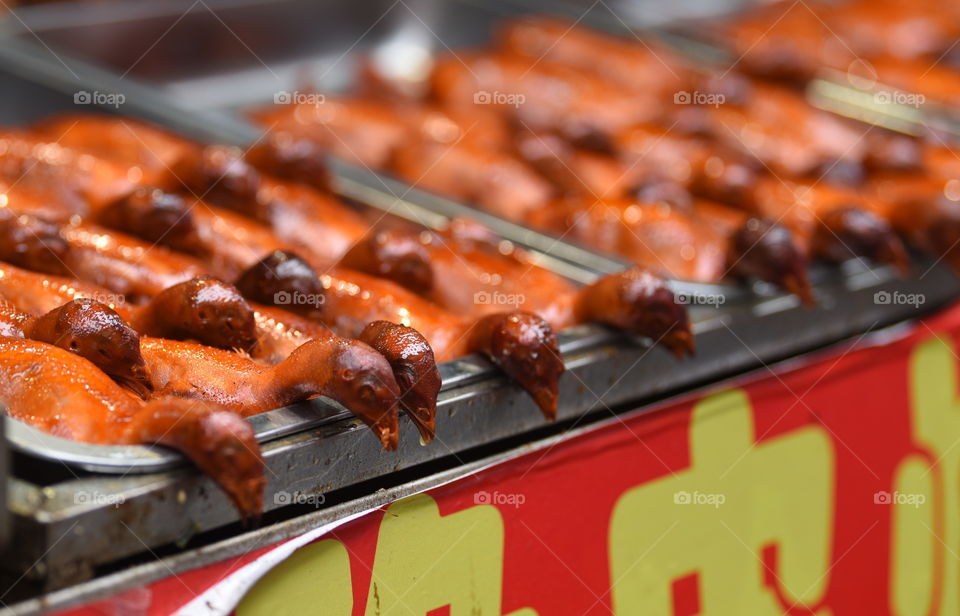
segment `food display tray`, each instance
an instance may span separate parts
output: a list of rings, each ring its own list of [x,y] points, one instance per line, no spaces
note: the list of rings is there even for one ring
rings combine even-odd
[[[422,447],[412,423],[402,419],[399,451],[385,453],[364,427],[348,413],[322,398],[250,418],[261,440],[269,480],[264,505],[268,516],[290,511],[289,494],[335,495],[353,488],[369,493],[402,473],[427,474],[438,464],[457,465],[481,452],[504,451],[535,435],[556,434],[776,361],[928,313],[958,297],[960,282],[940,263],[917,261],[913,276],[901,280],[888,268],[870,268],[858,262],[813,271],[817,306],[809,308],[765,285],[697,285],[673,280],[677,292],[710,294],[720,299],[715,306],[690,306],[698,354],[682,363],[660,349],[592,324],[560,332],[561,348],[568,370],[561,381],[557,423],[546,423],[528,397],[482,358],[470,356],[443,364],[436,441]],[[0,84],[9,95],[0,100],[0,122],[16,126],[55,112],[93,110],[73,103],[78,92],[123,93],[123,105],[101,109],[147,119],[201,140],[245,145],[257,138],[258,130],[243,120],[241,111],[272,100],[273,93],[294,88],[306,65],[317,73],[311,83],[334,92],[348,86],[361,54],[383,50],[412,57],[486,42],[495,23],[516,9],[499,2],[384,1],[311,3],[300,0],[189,3],[144,1],[97,4],[69,14],[51,5],[22,10],[4,23],[0,51]],[[58,439],[8,419],[8,438],[21,460],[9,484],[14,542],[3,552],[2,571],[48,590],[89,578],[108,563],[170,545],[192,545],[190,538],[236,523],[236,513],[211,481],[189,468],[178,454],[161,448],[96,446]],[[371,170],[332,161],[335,189],[344,197],[436,228],[454,216],[471,215],[529,251],[544,266],[580,284],[625,267],[623,261],[570,244],[419,190]],[[212,25],[220,35],[196,34]]]

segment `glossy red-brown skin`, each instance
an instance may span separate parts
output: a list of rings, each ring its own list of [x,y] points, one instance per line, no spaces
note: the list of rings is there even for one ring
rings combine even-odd
[[[497,214],[517,219],[526,210],[544,205],[552,193],[550,186],[522,161],[505,150],[511,140],[504,122],[495,111],[478,106],[440,110],[426,105],[414,107],[358,98],[329,99],[321,106],[283,106],[267,109],[255,117],[266,126],[273,126],[323,145],[339,155],[375,169],[388,169],[422,188],[474,203]]]
[[[361,94],[342,98],[327,96],[323,105],[275,105],[253,114],[253,119],[270,130],[269,134],[290,135],[306,140],[343,158],[377,169],[389,167],[394,156],[412,142],[423,140],[442,144],[467,143],[486,148],[501,149],[510,145],[511,129],[506,118],[495,109],[482,106],[466,108],[441,108],[428,102],[414,102],[408,99],[394,100]]]
[[[178,184],[176,176],[187,173],[185,161],[190,160],[199,146],[142,121],[127,117],[97,114],[72,113],[56,115],[43,120],[32,127],[33,132],[72,150],[94,156],[101,164],[129,170],[126,176],[130,182],[148,186],[170,188]]]
[[[960,273],[960,207],[956,179],[949,177],[952,164],[946,164],[938,169],[931,168],[930,173],[907,175],[880,175],[871,182],[868,194],[878,216],[882,217],[915,248],[949,264],[956,272]]]
[[[884,263],[891,263],[903,271],[908,268],[908,257],[905,249],[879,204],[868,193],[824,182],[788,181],[773,177],[764,177],[755,182],[750,198],[743,203],[759,216],[778,221],[792,230],[807,253],[813,256],[834,261],[842,261],[855,256],[862,256]]]
[[[516,131],[514,148],[518,157],[553,186],[557,193],[567,195],[579,195],[598,198],[627,194],[645,174],[646,168],[639,165],[628,165],[608,154],[577,148],[561,137],[550,134],[537,134],[522,128]]]
[[[516,104],[516,99],[503,98],[489,101],[518,122],[536,132],[554,132],[574,143],[590,149],[606,150],[610,136],[629,125],[654,119],[661,114],[661,105],[644,104],[635,91],[627,91],[607,81],[595,73],[550,61],[497,51],[439,56],[431,76],[431,94],[446,108],[474,107],[477,92],[504,93],[523,96],[522,104]]]
[[[140,349],[140,334],[128,325],[119,314],[107,306],[95,300],[81,298],[72,300],[38,317],[30,317],[23,327],[25,337],[60,347],[87,359],[113,378],[126,385],[144,397],[149,395],[151,384]]]
[[[556,336],[547,323],[535,315],[524,312],[490,314],[473,323],[467,340],[470,351],[479,351],[495,359],[500,368],[530,394],[546,419],[553,420],[556,416],[560,377],[565,369]]]
[[[306,295],[322,294],[323,300],[321,307],[325,322],[342,335],[357,338],[370,321],[383,320],[411,327],[423,333],[430,342],[439,361],[446,361],[469,353],[464,335],[468,325],[464,320],[392,282],[343,268],[333,268],[316,278],[316,272],[296,256],[281,253],[269,257],[238,280],[238,286],[245,295],[259,301],[279,305],[272,301],[273,294],[285,291],[291,276],[297,281],[294,289]],[[282,278],[272,281],[267,279],[271,273],[280,273]],[[284,309],[297,307],[283,304]]]
[[[131,319],[133,326],[143,334],[178,339],[191,339],[203,344],[224,349],[249,351],[258,341],[254,311],[237,289],[233,285],[208,276],[200,276],[161,291],[146,304],[137,308]]]
[[[143,331],[171,336],[195,338],[229,348],[249,348],[257,336],[253,312],[234,288],[219,281],[201,277],[174,286],[160,292],[146,306],[123,308],[127,318]],[[79,284],[67,279],[58,279],[6,267],[0,280],[4,295],[21,298],[25,306],[47,308],[85,294],[96,297],[104,297],[110,292],[92,285]]]
[[[61,346],[90,359],[110,374],[139,386],[138,391],[145,393],[144,383],[154,387],[140,353],[140,337],[118,315],[107,307],[91,300],[75,299],[49,313],[25,324],[25,332],[28,337]],[[267,333],[253,328],[261,324],[245,301],[240,298],[239,313],[234,315],[229,309],[239,296],[235,289],[219,281],[201,278],[170,289],[156,297],[152,303],[136,312],[134,320],[144,332],[160,331],[165,334],[202,339],[229,348],[242,347],[231,342],[238,335],[249,341],[243,348]],[[259,385],[267,388],[258,392],[263,397],[246,400],[250,404],[236,410],[251,414],[285,404],[320,386],[317,379],[329,379],[322,392],[353,408],[381,433],[368,401],[339,385],[339,375],[328,372],[344,365],[351,366],[358,380],[378,380],[386,363],[370,357],[366,347],[336,355],[339,346],[351,345],[356,341],[345,341],[319,325],[279,360],[294,353],[301,344],[310,340],[323,340],[328,346],[329,359],[323,353],[299,351],[300,359],[277,369],[280,376],[268,384],[249,383],[255,392]],[[216,374],[214,367],[193,365],[174,366],[169,362],[163,365],[167,372],[180,370],[189,374],[182,386],[197,387],[206,395],[214,391],[209,383],[204,385],[202,370]],[[233,356],[235,367],[252,363],[230,353],[215,353],[214,349],[194,344],[188,347],[194,351],[193,359],[209,357],[211,366],[219,358],[229,370]],[[35,278],[31,281],[35,293],[41,293]],[[317,371],[308,375],[307,364],[313,365]],[[3,292],[12,294],[16,289],[6,286]],[[243,334],[244,324],[250,326],[249,334]],[[182,391],[169,389],[170,383],[163,383],[170,393]],[[152,338],[154,347],[164,344]],[[231,324],[232,327],[219,328],[218,324]],[[376,375],[366,374],[372,370],[381,372]],[[186,362],[190,359],[184,356],[179,359]],[[199,372],[188,372],[195,367]],[[20,276],[21,281],[31,277]]]
[[[86,442],[106,444],[160,443],[180,450],[216,481],[232,500],[243,517],[258,515],[262,508],[262,494],[265,483],[263,464],[252,428],[234,414],[195,400],[159,398],[145,403],[113,381],[90,362],[64,350],[41,342],[11,338],[0,338],[0,400],[10,416],[58,436]]]
[[[396,450],[398,435],[398,405],[400,392],[388,362],[369,346],[358,341],[342,338],[314,339],[297,348],[288,358],[273,366],[265,366],[235,353],[191,343],[144,337],[140,345],[157,394],[197,398],[212,402],[245,416],[253,415],[319,395],[325,395],[341,403],[369,426],[386,449]]]
[[[34,319],[31,315],[19,309],[12,303],[5,299],[0,299],[0,336],[18,338],[27,338],[26,331],[32,323]]]
[[[857,58],[840,40],[830,36],[829,29],[807,5],[792,5],[782,2],[755,10],[724,22],[717,22],[715,26],[720,41],[731,48],[742,65],[743,69],[759,76],[781,79],[806,80],[824,66],[845,66]]]
[[[852,190],[834,186],[825,181],[785,181],[757,168],[749,159],[701,137],[672,135],[669,130],[637,126],[621,134],[621,157],[636,164],[672,171],[669,178],[686,186],[696,196],[725,203],[766,220],[788,227],[794,234],[797,245],[804,254],[833,261],[842,261],[860,255],[906,269],[907,257],[902,245],[887,223],[870,211],[874,209]],[[699,199],[697,211],[715,220],[721,207]],[[769,248],[773,242],[766,241],[747,229],[740,229],[739,240],[752,236]],[[798,268],[791,265],[785,269],[777,265],[775,269],[799,275]],[[740,263],[740,256],[752,257],[733,248],[742,254],[731,259],[731,263]],[[755,255],[760,270],[764,269],[762,255]],[[740,227],[745,218],[733,226]],[[782,286],[795,287],[794,282]],[[745,263],[748,269],[758,269]],[[803,255],[795,255],[802,261]]]
[[[383,320],[411,327],[422,333],[429,341],[439,362],[448,361],[469,353],[465,335],[468,325],[467,321],[435,304],[414,294],[393,282],[351,270],[337,267],[321,274],[320,279],[325,291],[324,313],[326,322],[342,335],[357,337],[370,321]]]
[[[363,237],[369,227],[360,215],[333,197],[301,184],[264,177],[257,198],[262,207],[268,214],[268,218],[264,219],[279,241],[297,250],[311,255],[311,262],[318,264],[335,264],[349,248]]]
[[[232,280],[265,254],[286,247],[267,226],[251,218],[191,197],[149,188],[141,188],[102,209],[97,216],[97,222],[105,226],[201,259],[213,274],[225,279]]]
[[[275,307],[251,302],[256,326],[257,343],[250,352],[250,356],[262,363],[273,365],[282,361],[301,345],[314,338],[326,339],[337,334],[321,323]]]
[[[532,312],[547,320],[556,330],[573,324],[573,299],[577,291],[569,281],[532,263],[525,253],[508,242],[496,244],[458,237],[455,230],[416,233],[393,230],[370,236],[356,248],[366,253],[366,259],[351,264],[368,273],[389,278],[454,313],[474,318],[511,309]],[[428,270],[431,283],[428,288],[417,280],[411,285],[403,274],[391,275],[391,253],[411,253],[410,244],[419,246],[417,266]],[[378,255],[386,253],[387,257],[377,259]]]
[[[210,186],[212,198],[228,200],[224,204],[269,223],[277,235],[293,244],[300,243],[309,246],[311,261],[316,263],[339,258],[349,243],[367,229],[359,217],[343,213],[349,211],[330,199],[303,186],[245,174],[241,164],[239,173],[234,173],[234,153],[205,147],[203,151],[204,170],[199,177],[208,179],[212,176],[206,170],[208,166],[222,166],[225,170],[229,191],[217,192],[215,184]],[[82,234],[78,238],[76,230],[81,226],[75,224],[55,229],[66,245],[64,253],[68,265],[77,264],[82,271],[91,257],[87,251],[92,245]],[[419,337],[411,342],[409,335],[398,335],[398,332],[411,333],[393,326],[388,337],[385,328],[376,332],[359,332],[375,341],[383,340],[387,351],[404,353],[413,342],[423,347],[424,340]],[[91,256],[101,259],[105,257],[115,269],[119,264],[112,260],[116,253],[100,255],[104,248],[114,248],[113,243],[122,243],[120,252],[132,253],[123,235],[95,228],[97,235],[96,247],[99,252]],[[122,143],[125,137],[115,134],[107,141],[120,143],[120,155],[111,154],[109,148],[89,151],[117,163],[131,163],[131,157],[127,155],[138,150]],[[160,293],[159,287],[148,288],[143,285],[135,290],[125,288],[117,281],[96,279],[138,299]],[[459,331],[461,354],[476,350],[466,338],[468,325],[460,319],[450,318]],[[254,185],[250,178],[256,178],[256,199],[243,202],[236,198],[245,191],[234,188]],[[294,357],[303,356],[305,348],[315,348],[321,341],[315,338],[311,343],[300,347],[281,365],[287,365]],[[148,274],[162,276],[164,263],[148,263]],[[174,308],[182,308],[182,297],[170,292],[174,300],[169,313],[176,315]],[[319,228],[330,233],[329,241],[318,241],[317,233],[311,233]],[[137,315],[146,323],[158,315],[145,312]],[[131,221],[128,216],[110,218],[128,225]],[[112,276],[124,282],[130,278],[111,271]],[[337,228],[323,220],[324,216],[337,220]],[[93,276],[87,269],[82,276]],[[423,399],[416,410],[423,410]],[[131,261],[130,267],[143,264]],[[523,342],[518,342],[517,348],[523,348]],[[315,364],[321,360],[316,357],[312,357]],[[349,232],[354,232],[356,237],[349,236]],[[32,260],[28,265],[37,266]],[[158,310],[166,315],[167,310]],[[351,228],[350,222],[357,223]]]
[[[749,190],[753,183],[760,174],[756,163],[700,136],[687,134],[672,128],[650,125],[635,125],[617,135],[617,155],[624,167],[624,173],[633,176],[636,182],[652,179],[667,181],[684,186],[700,197],[736,204]]]
[[[250,300],[268,306],[279,306],[283,310],[316,321],[322,320],[325,312],[326,293],[314,267],[296,253],[289,251],[274,251],[264,256],[240,275],[235,284],[242,294]]]
[[[246,161],[260,171],[279,179],[299,182],[325,193],[331,192],[331,179],[325,160],[329,149],[316,141],[289,131],[273,128],[244,155]]]
[[[429,295],[435,286],[434,269],[431,264],[431,253],[415,232],[405,229],[382,228],[372,230],[346,253],[339,262],[340,266],[391,280],[420,295]]]
[[[122,297],[100,286],[82,282],[72,278],[50,275],[26,270],[4,263],[0,263],[0,296],[13,304],[19,309],[35,317],[51,311],[72,300],[80,298],[93,299],[105,304],[129,320],[136,309],[126,304]]]
[[[812,306],[815,302],[807,271],[807,253],[797,241],[795,235],[786,227],[768,218],[751,217],[731,233],[728,257],[729,271],[742,278],[755,278],[772,283],[799,297],[805,305]]]
[[[63,262],[67,272],[80,279],[106,287],[137,302],[157,294],[166,288],[205,273],[206,269],[201,262],[190,257],[99,226],[82,223],[60,225],[59,233],[68,246]],[[33,267],[34,263],[22,263],[27,267]],[[56,274],[62,271],[52,271]]]
[[[585,321],[600,321],[637,335],[648,337],[672,351],[678,359],[686,354],[693,355],[694,350],[693,337],[685,308],[677,303],[675,295],[667,286],[663,279],[647,271],[634,269],[602,278],[588,287],[578,296],[576,307],[578,319]]]
[[[272,132],[280,131],[308,139],[343,159],[377,169],[385,167],[393,154],[405,141],[409,126],[400,109],[372,100],[358,98],[340,99],[326,96],[323,104],[276,105],[254,113],[253,119]]]
[[[731,47],[741,68],[762,76],[800,80],[808,79],[825,65],[843,70],[858,62],[872,62],[875,57],[886,54],[909,58],[931,54],[935,57],[948,48],[958,36],[956,8],[950,3],[933,2],[905,3],[898,0],[862,0],[853,2],[794,4],[783,2],[732,19],[719,28],[720,40]]]
[[[136,177],[128,177],[125,169],[56,142],[43,136],[24,132],[7,130],[0,133],[0,176],[7,185],[15,184],[44,195],[53,200],[62,201],[75,209],[74,213],[83,215],[129,191],[135,185]]]
[[[784,177],[795,178],[811,175],[817,176],[837,161],[851,161],[856,163],[864,160],[870,142],[862,137],[865,130],[847,120],[813,108],[801,95],[785,88],[754,84],[751,95],[740,105],[703,106],[700,110],[703,115],[703,128],[715,140],[748,157],[756,159],[774,173]]]
[[[0,208],[0,259],[22,266],[58,275],[65,275],[70,272],[66,262],[70,248],[60,231],[61,227],[54,223],[32,217],[19,215],[8,208]]]
[[[564,234],[568,238],[607,252],[616,252],[644,268],[680,279],[703,282],[715,282],[721,279],[727,271],[728,229],[719,227],[684,212],[682,208],[664,202],[654,203],[641,203],[634,199],[616,198],[601,200],[595,203],[577,199],[569,199],[555,204],[551,210],[545,210],[529,221],[535,226]]]
[[[145,122],[124,118],[87,114],[75,114],[67,116],[58,116],[40,123],[34,128],[38,133],[55,138],[63,132],[75,150],[97,160],[98,164],[116,169],[128,182],[148,187],[187,192],[198,198],[204,197],[236,207],[252,206],[261,178],[254,168],[243,160],[243,153],[239,148],[215,145],[205,146]],[[108,204],[115,199],[102,201]]]
[[[400,405],[409,415],[416,425],[424,442],[428,442],[435,437],[436,402],[441,382],[432,350],[424,337],[413,329],[384,321],[376,321],[367,325],[357,338],[381,354],[389,363],[401,392]],[[257,327],[258,342],[251,354],[255,359],[272,365],[281,362],[303,344],[314,339],[326,340],[337,338],[336,334],[324,325],[277,308],[254,304]]]
[[[497,46],[501,49],[524,57],[555,62],[581,70],[599,74],[605,79],[622,88],[662,98],[693,87],[689,69],[671,51],[653,43],[627,39],[603,34],[565,20],[548,17],[535,16],[511,20],[502,25],[498,34]]]
[[[185,338],[228,349],[249,349],[257,338],[253,311],[241,295],[232,285],[207,277],[198,277],[164,290],[144,305],[132,305],[124,301],[123,297],[103,287],[69,278],[33,272],[0,263],[0,296],[30,315],[38,317],[74,300],[87,299],[105,304],[136,331],[144,334],[172,338]]]
[[[131,235],[147,241],[164,245],[172,249],[193,254],[200,241],[192,214],[193,209],[184,198],[177,194],[151,187],[141,187],[101,208],[92,216],[90,221]],[[205,252],[201,257],[210,257]]]
[[[414,329],[386,321],[373,321],[367,325],[357,339],[368,344],[382,354],[390,364],[402,394],[400,403],[417,427],[423,443],[428,443],[435,437],[436,429],[435,425],[437,398],[442,384],[433,351],[425,337]]]
[[[428,140],[412,140],[396,153],[391,168],[396,174],[423,189],[467,202],[507,219],[522,220],[527,213],[547,205],[554,192],[553,187],[519,157],[464,141],[449,144]]]
[[[273,253],[246,271],[237,282],[248,298],[261,300],[269,305],[254,304],[258,342],[253,351],[254,357],[275,364],[311,338],[328,339],[335,336],[332,331],[315,320],[321,317],[320,304],[309,306],[293,299],[312,297],[326,299],[322,284],[314,269],[293,253]],[[440,381],[432,348],[422,334],[408,327],[384,321],[375,321],[366,326],[356,337],[382,354],[390,364],[402,394],[400,405],[414,420],[425,443],[433,438],[436,402]],[[298,314],[290,313],[290,309],[297,310]],[[286,297],[284,302],[276,301]]]
[[[474,352],[482,352],[531,393],[548,418],[552,417],[550,408],[555,406],[555,399],[551,405],[547,392],[555,391],[562,366],[557,370],[558,352],[546,352],[556,347],[555,337],[548,323],[539,317],[525,313],[513,312],[488,315],[473,323],[461,318],[391,282],[341,268],[335,268],[320,276],[328,295],[325,308],[330,322],[347,335],[359,336],[370,321],[384,320],[410,327],[425,335],[439,363]]]

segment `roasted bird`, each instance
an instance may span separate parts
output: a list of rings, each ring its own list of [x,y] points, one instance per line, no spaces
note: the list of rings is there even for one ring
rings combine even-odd
[[[319,275],[310,265],[292,253],[276,252],[263,259],[241,277],[240,289],[252,289],[248,296],[265,302],[273,302],[269,293],[254,297],[256,289],[266,289],[292,297],[303,289],[322,289],[324,321],[343,336],[354,337],[371,334],[368,325],[380,320],[402,325],[423,333],[439,363],[475,352],[483,353],[532,395],[543,413],[550,419],[555,415],[558,383],[563,367],[555,334],[547,322],[535,315],[520,311],[503,311],[475,320],[450,312],[391,281],[340,267],[332,268]]]
[[[584,289],[578,289],[565,279],[536,265],[524,251],[493,238],[483,238],[483,227],[465,221],[456,221],[441,232],[402,233],[396,230],[373,234],[346,255],[344,263],[373,274],[385,275],[454,313],[479,317],[503,311],[505,305],[538,314],[557,330],[586,321],[603,322],[623,329],[631,333],[652,338],[680,357],[694,350],[686,315],[663,280],[651,274],[631,271],[615,275]],[[409,244],[417,245],[423,253],[414,272],[389,258],[389,245],[402,246],[397,252],[412,253]],[[607,295],[603,303],[594,301],[592,296],[600,286],[616,292]],[[377,251],[388,253],[387,259],[376,259]]]
[[[302,250],[308,249],[331,264],[366,231],[366,224],[358,214],[324,193],[298,183],[283,181],[259,172],[246,159],[240,149],[217,146],[204,146],[142,122],[94,115],[56,116],[36,126],[41,134],[58,141],[59,146],[97,160],[103,167],[115,170],[123,178],[134,178],[138,186],[185,193],[187,206],[202,223],[198,223],[206,234],[193,240],[215,242],[222,236],[233,235],[236,241],[254,244],[265,239],[228,212],[206,206],[207,202],[242,213],[267,225],[278,240]],[[298,168],[287,171],[301,178],[308,173],[316,173],[297,148],[298,141],[285,142],[274,138],[251,150],[253,160],[271,169],[276,169],[276,157],[301,159]],[[103,216],[115,221],[120,214],[113,212]],[[133,191],[127,190],[109,202],[114,202]],[[140,222],[141,228],[151,228],[146,222]],[[134,222],[127,212],[127,224]],[[324,168],[313,159],[315,168]]]
[[[13,303],[3,298],[0,302],[0,335],[17,338],[27,338],[60,347],[88,360],[114,379],[130,388],[144,398],[148,397],[152,386],[140,348],[140,334],[118,317],[97,321],[106,313],[113,312],[108,306],[91,299],[74,299],[37,317],[22,311]]]
[[[254,415],[315,396],[324,395],[343,404],[371,428],[386,450],[396,450],[398,442],[398,406],[400,391],[390,366],[383,356],[364,343],[342,338],[312,339],[300,346],[283,361],[273,366],[265,366],[235,353],[187,342],[145,337],[141,341],[141,349],[154,390],[160,395],[172,395],[209,401],[245,416]]]
[[[91,443],[108,444],[158,443],[180,450],[216,482],[228,495],[244,518],[260,515],[265,480],[259,447],[250,425],[236,414],[209,403],[168,397],[155,398],[145,402],[116,383],[89,361],[60,348],[40,342],[10,337],[0,337],[0,402],[10,416],[58,436]]]
[[[98,285],[69,278],[28,271],[0,262],[0,296],[30,315],[38,317],[76,299],[90,299],[106,304],[115,311],[136,331],[146,335],[179,339],[191,339],[207,345],[229,349],[250,350],[259,338],[253,311],[239,293],[219,281],[206,277],[198,277],[166,289],[142,305],[132,305],[126,302],[124,297]]]
[[[435,307],[387,281],[363,276],[342,268],[327,271],[325,279],[335,275],[350,286],[333,285],[338,289],[345,288],[359,293],[363,302],[375,301],[379,307],[359,312],[356,302],[330,301],[329,287],[325,292],[324,318],[339,333],[353,337],[359,336],[370,321],[389,320],[404,325],[412,323],[430,324],[424,332],[438,357],[449,359],[476,350],[485,350],[502,364],[512,352],[509,362],[515,378],[524,378],[527,389],[540,388],[529,381],[533,374],[543,379],[546,392],[556,391],[556,381],[562,368],[550,327],[532,315],[518,315],[512,320],[505,313],[493,328],[486,324],[474,324],[452,314],[444,320],[437,315]],[[220,197],[220,203],[249,217],[251,224],[236,227],[262,239],[261,248],[272,248],[282,243],[303,253],[313,266],[325,268],[366,232],[366,223],[346,231],[344,225],[360,218],[343,217],[322,204],[335,202],[301,184],[280,182],[254,172],[243,177],[255,178],[258,186],[254,200],[240,197],[244,191],[232,190]],[[104,221],[136,231],[136,212],[151,208],[152,203],[162,202],[171,209],[184,209],[161,195],[134,191],[103,208]],[[194,241],[197,256],[213,249],[225,254],[239,242],[197,241],[193,238],[212,237],[210,219],[192,215],[185,225],[196,232],[184,234],[178,249]],[[528,336],[531,331],[541,332],[541,336],[519,343],[519,347],[547,345],[553,356],[540,352],[518,354],[513,347],[518,346],[517,336]],[[125,146],[116,148],[118,152],[136,152],[137,148],[126,135],[133,134],[128,126],[111,137],[126,140]],[[551,416],[556,403],[551,395],[540,395],[540,401],[547,405],[544,412]],[[327,240],[310,230],[321,226],[336,235],[337,241]],[[121,167],[137,157],[116,155],[108,162]],[[242,262],[234,254],[218,261],[236,269]],[[104,156],[106,143],[100,141],[101,148],[85,149],[89,156]],[[84,126],[82,120],[67,118],[68,127]],[[503,343],[479,338],[493,335],[504,337]],[[103,120],[91,123],[91,132],[96,133]],[[173,151],[182,141],[172,136],[173,145],[168,150]],[[74,251],[71,245],[63,251],[63,258]],[[330,219],[340,221],[339,227],[331,227]],[[267,227],[254,226],[253,221],[258,221]],[[543,368],[531,364],[544,363]]]
[[[845,2],[818,2],[797,4],[778,2],[722,22],[712,28],[719,43],[730,48],[742,69],[763,77],[806,81],[824,66],[845,70],[852,65],[871,61],[877,56],[892,55],[904,58],[931,56],[935,58],[950,48],[960,34],[957,24],[958,10],[954,4],[929,1],[904,3],[897,0],[856,0]]]
[[[0,259],[12,264],[56,275],[75,277],[107,288],[135,303],[140,303],[174,285],[206,272],[200,261],[188,257],[105,228],[80,222],[58,224],[26,215],[18,215],[7,207],[0,210]]]
[[[291,327],[275,314],[271,318],[253,310],[232,286],[210,278],[198,278],[166,290],[143,307],[116,306],[117,310],[89,298],[105,297],[105,291],[94,286],[3,266],[0,270],[0,296],[26,314],[39,313],[54,305],[50,312],[21,326],[25,336],[61,346],[88,358],[110,374],[135,383],[142,394],[166,392],[212,400],[247,416],[318,395],[325,395],[345,406],[370,425],[385,447],[395,448],[397,435],[394,423],[399,392],[389,360],[361,341],[344,339],[323,328],[315,328],[279,357],[273,347],[269,365],[259,364],[238,354],[198,344],[146,337],[151,333],[215,343],[226,348],[248,348],[256,357],[280,330],[292,336]],[[432,438],[436,395],[440,382],[428,350],[410,343],[403,347],[421,353],[398,363],[403,378],[415,377],[404,397],[405,406],[423,432],[425,442]],[[163,364],[141,357],[148,339],[154,352],[168,344],[175,349]],[[228,378],[232,373],[233,383],[258,383],[238,398],[229,398]],[[223,364],[219,372],[210,367],[215,360]],[[164,369],[162,382],[153,367]],[[179,382],[170,375],[184,375]]]

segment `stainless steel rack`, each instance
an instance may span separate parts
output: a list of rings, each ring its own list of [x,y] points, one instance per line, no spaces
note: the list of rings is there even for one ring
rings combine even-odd
[[[485,448],[496,450],[512,439],[592,421],[765,364],[932,311],[957,297],[960,284],[943,266],[920,261],[914,277],[899,280],[888,268],[869,268],[856,262],[814,272],[817,306],[809,309],[765,286],[695,285],[675,280],[677,291],[708,293],[724,298],[720,307],[690,307],[699,349],[695,358],[679,363],[662,351],[597,326],[579,326],[561,333],[561,347],[568,370],[562,381],[558,425],[548,426],[527,397],[482,359],[468,356],[443,365],[437,442],[422,448],[410,423],[402,422],[400,451],[387,454],[347,412],[321,399],[253,417],[268,467],[267,511],[282,510],[278,492],[329,493]],[[515,10],[505,3],[423,1],[352,3],[341,0],[320,5],[302,0],[252,0],[227,6],[149,1],[91,6],[78,21],[52,6],[19,13],[23,25],[7,20],[5,42],[0,47],[0,84],[9,95],[0,101],[0,122],[17,125],[56,111],[77,110],[72,96],[80,90],[123,93],[127,100],[117,111],[151,120],[198,139],[239,144],[250,143],[259,133],[236,113],[296,84],[297,67],[308,63],[322,73],[316,85],[335,90],[348,84],[357,53],[387,49],[429,54],[438,49],[484,43],[498,19]],[[42,589],[60,588],[92,576],[98,566],[171,543],[189,544],[189,537],[236,522],[236,514],[211,481],[186,468],[177,454],[162,449],[99,447],[63,441],[9,420],[10,442],[29,460],[43,460],[58,471],[58,479],[43,481],[26,471],[10,480],[14,540],[3,553],[3,568],[15,578],[23,572]],[[622,268],[624,262],[550,237],[428,193],[369,170],[334,161],[335,186],[343,196],[433,227],[461,214],[478,218],[512,241],[529,248],[544,266],[581,283]],[[169,27],[169,32],[133,66],[125,66],[118,52],[130,53],[129,41],[152,41]],[[212,54],[210,72],[177,73],[190,59]],[[923,296],[922,307],[883,301],[896,292]],[[209,23],[223,28],[221,41],[192,35]],[[341,52],[355,40],[362,42],[341,58]]]

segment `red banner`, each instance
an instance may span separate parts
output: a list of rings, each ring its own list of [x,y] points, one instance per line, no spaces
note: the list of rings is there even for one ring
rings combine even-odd
[[[422,615],[497,614],[517,616],[583,614],[691,616],[698,614],[895,615],[960,613],[960,407],[957,389],[960,307],[954,307],[894,340],[867,337],[854,347],[835,350],[816,359],[699,393],[694,399],[626,419],[363,516],[307,543],[267,571],[284,545],[161,581],[135,593],[156,615],[173,611],[220,583],[220,595],[239,572],[259,578],[236,608],[237,614]],[[91,613],[105,603],[70,613]]]

